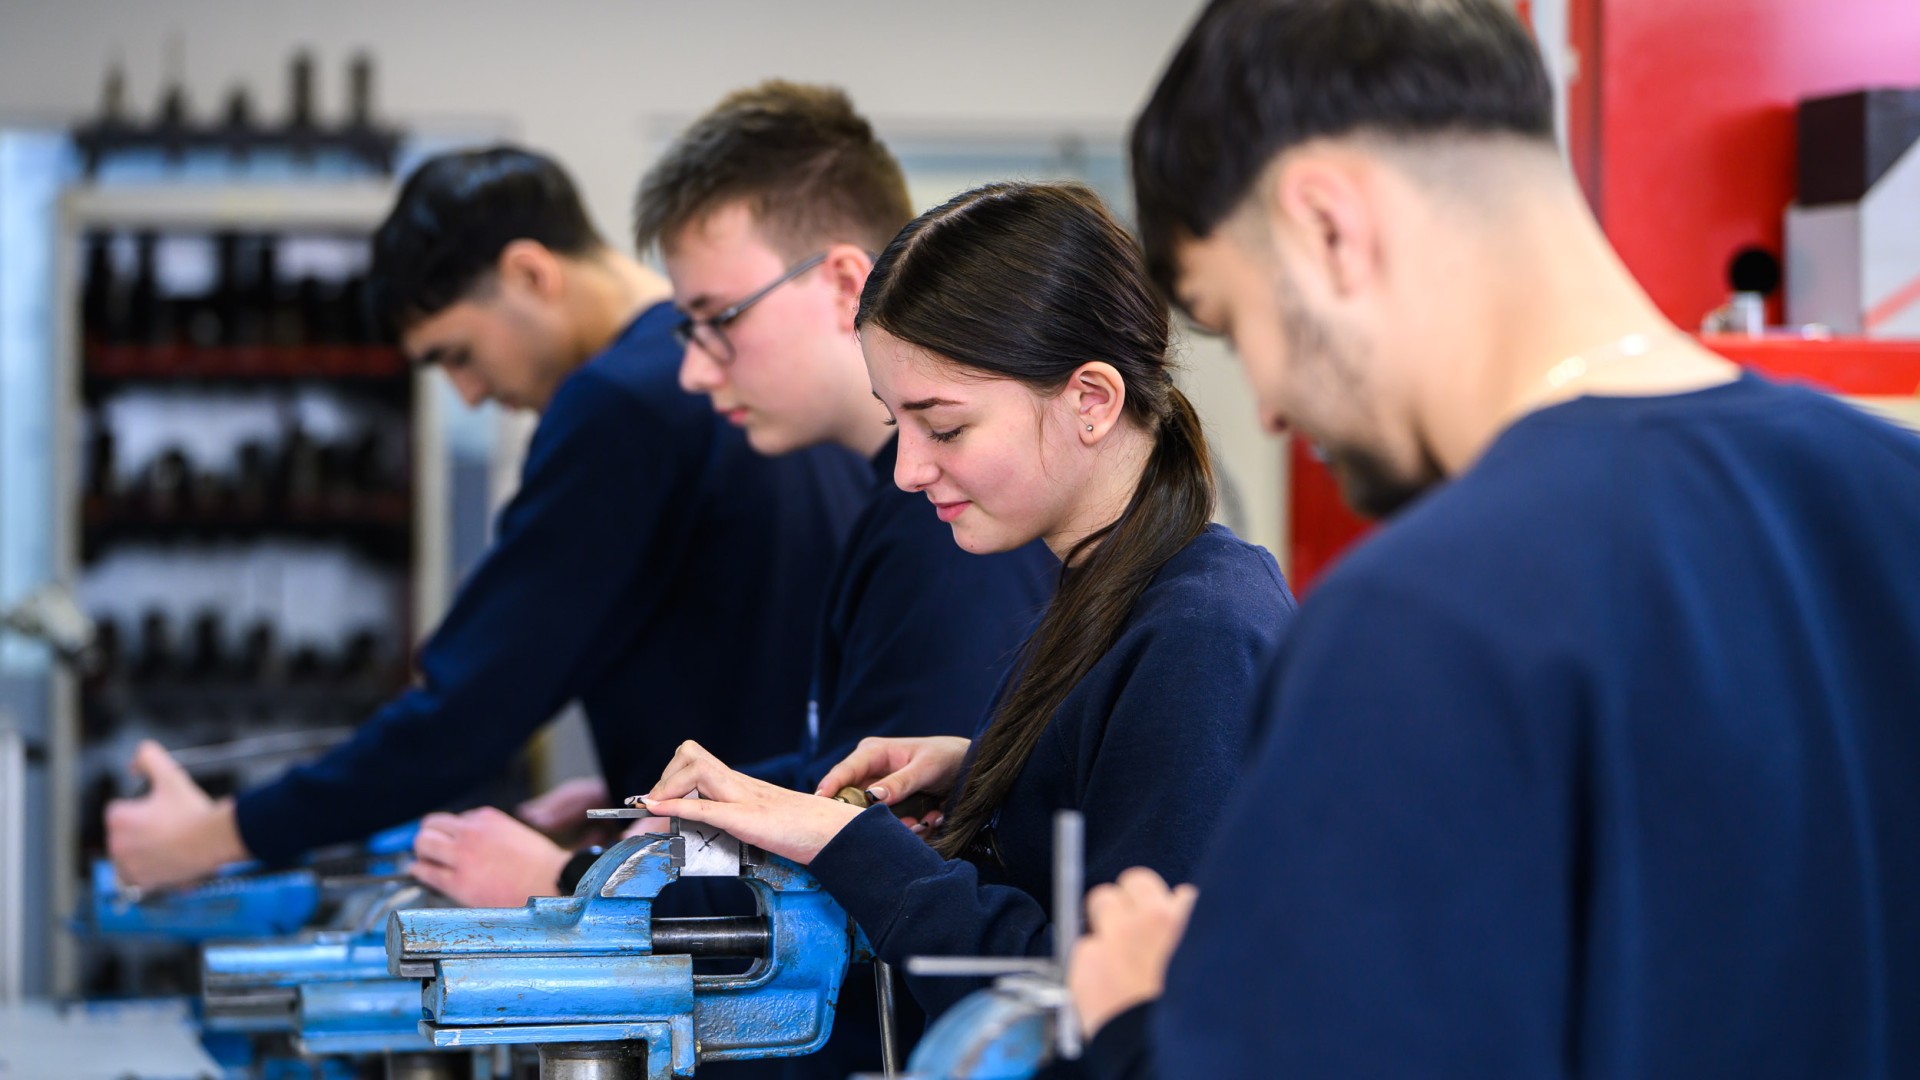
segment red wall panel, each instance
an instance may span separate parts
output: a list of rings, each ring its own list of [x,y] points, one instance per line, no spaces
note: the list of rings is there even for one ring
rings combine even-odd
[[[1832,392],[1854,396],[1899,398],[1920,396],[1920,341],[1842,339],[1822,341],[1711,335],[1701,338],[1703,343],[1728,359],[1779,381],[1807,383]]]
[[[1592,26],[1581,66],[1583,76],[1597,81],[1597,93],[1572,96],[1572,109],[1598,108],[1598,117],[1574,117],[1573,131],[1596,130],[1597,184],[1589,186],[1607,234],[1664,312],[1685,328],[1697,327],[1703,314],[1725,300],[1725,266],[1733,250],[1754,242],[1780,252],[1783,213],[1794,195],[1795,102],[1801,98],[1876,86],[1920,85],[1920,0],[1573,0],[1569,20],[1576,30]]]
[[[1568,0],[1569,43],[1578,58],[1567,100],[1570,162],[1612,242],[1667,316],[1687,330],[1726,298],[1725,267],[1733,251],[1750,243],[1781,251],[1784,212],[1795,193],[1795,103],[1801,98],[1874,86],[1920,85],[1920,0]],[[1800,378],[1849,394],[1911,393],[1917,346],[1711,339],[1729,357],[1780,377]],[[1303,592],[1367,526],[1345,509],[1330,476],[1295,439],[1289,451],[1291,584]]]
[[[1702,338],[1703,343],[1730,360],[1777,380],[1806,383],[1828,391],[1853,396],[1899,398],[1920,396],[1920,341],[1874,341],[1851,339],[1824,341],[1715,335]],[[1344,550],[1372,528],[1345,507],[1331,473],[1312,456],[1304,439],[1289,439],[1289,582],[1297,594],[1305,596],[1320,576],[1336,562]]]
[[[1291,437],[1287,441],[1288,495],[1288,582],[1297,595],[1304,595],[1345,548],[1371,530],[1370,524],[1347,509],[1332,473],[1314,457],[1305,438]]]

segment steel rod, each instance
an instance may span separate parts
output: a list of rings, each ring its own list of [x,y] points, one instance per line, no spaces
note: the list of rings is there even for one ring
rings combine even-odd
[[[873,963],[876,985],[876,995],[879,1018],[883,1072],[886,1077],[895,1077],[899,1075],[900,1067],[892,965],[877,959]]]
[[[701,958],[766,958],[770,945],[770,930],[765,918],[754,916],[721,916],[655,919],[652,924],[652,948],[656,954],[683,954]]]

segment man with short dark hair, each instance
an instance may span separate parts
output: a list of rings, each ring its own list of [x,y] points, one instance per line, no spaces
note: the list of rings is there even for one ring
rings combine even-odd
[[[1920,795],[1920,439],[1831,398],[1740,372],[1665,321],[1610,249],[1553,145],[1549,84],[1529,34],[1501,0],[1216,0],[1181,45],[1133,133],[1140,227],[1156,273],[1197,324],[1230,337],[1272,429],[1293,428],[1322,447],[1353,506],[1391,519],[1320,582],[1275,661],[1263,711],[1265,741],[1239,785],[1193,891],[1137,869],[1093,893],[1069,981],[1104,1075],[1221,1076],[1893,1076],[1920,1072]]]
[[[553,161],[521,149],[502,148],[440,155],[413,173],[376,236],[370,289],[377,310],[416,362],[437,364],[470,405],[488,400],[541,413],[515,498],[501,513],[495,542],[419,655],[420,682],[364,723],[350,741],[271,784],[214,803],[153,743],[143,744],[134,765],[153,782],[149,795],[109,806],[109,849],[124,880],[145,886],[189,881],[243,856],[282,861],[317,846],[361,837],[439,806],[501,771],[527,738],[571,700],[581,702],[592,728],[605,786],[580,802],[647,787],[684,738],[724,739],[743,760],[787,750],[805,705],[817,614],[834,554],[864,495],[865,463],[835,447],[768,460],[675,383],[680,353],[668,283],[596,235],[567,176]],[[455,891],[488,878],[494,867],[449,856],[461,818],[422,832],[416,873],[429,884]]]

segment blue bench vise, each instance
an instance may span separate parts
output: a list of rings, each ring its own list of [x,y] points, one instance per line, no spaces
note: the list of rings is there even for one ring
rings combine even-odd
[[[410,859],[417,822],[383,832],[351,850],[316,856],[303,865],[285,869],[270,869],[257,862],[234,863],[206,882],[186,887],[143,891],[120,883],[109,860],[97,860],[92,871],[91,899],[82,926],[92,936],[153,938],[193,943],[230,938],[285,936],[326,919],[331,894],[371,879],[397,874]]]
[[[388,975],[384,927],[391,910],[434,903],[436,896],[413,882],[395,882],[372,886],[347,901],[332,927],[269,940],[210,943],[202,949],[203,1021],[208,1031],[288,1034],[300,1052],[315,1055],[354,1055],[431,1049],[430,1043],[418,1032],[419,988],[417,981],[396,979]]]
[[[533,1043],[540,1053],[542,1078],[594,1077],[609,1080],[658,1080],[692,1076],[698,1063],[794,1056],[815,1052],[827,1042],[848,963],[872,955],[856,925],[808,872],[790,861],[741,844],[715,829],[675,821],[671,833],[632,836],[611,847],[585,874],[571,897],[534,897],[523,908],[403,910],[389,916],[386,939],[389,969],[395,976],[422,980],[420,1031],[438,1048]],[[735,876],[754,892],[755,916],[670,919],[652,917],[654,898],[676,879]],[[752,960],[751,968],[735,975],[695,975],[693,961],[701,956]],[[636,817],[636,811],[594,811],[593,817]]]

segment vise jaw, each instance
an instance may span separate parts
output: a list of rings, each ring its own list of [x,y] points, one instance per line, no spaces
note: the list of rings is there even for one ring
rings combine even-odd
[[[350,1054],[428,1049],[430,1045],[417,1031],[418,984],[388,975],[383,926],[391,910],[445,902],[421,886],[401,881],[368,886],[346,902],[332,926],[289,937],[207,944],[202,951],[204,1023],[209,1030],[258,1033],[289,1032],[303,1053]]]
[[[144,890],[120,882],[109,860],[98,860],[92,868],[90,897],[79,918],[79,930],[91,936],[153,938],[189,943],[287,935],[326,921],[341,894],[399,874],[408,860],[419,823],[414,822],[381,832],[359,844],[311,856],[304,865],[277,870],[253,861],[228,865],[208,881],[189,886]]]
[[[389,970],[398,977],[422,979],[420,1031],[438,1048],[539,1043],[543,1053],[618,1053],[646,1063],[630,1074],[656,1080],[693,1075],[697,1063],[801,1055],[819,1050],[830,1034],[839,991],[850,961],[871,956],[859,929],[807,871],[787,860],[741,844],[711,828],[675,822],[672,832],[624,838],[596,861],[569,897],[535,897],[522,908],[401,910],[388,917],[386,939]],[[651,905],[662,890],[680,877],[737,875],[756,897],[757,916],[741,919],[654,919]],[[737,975],[695,975],[695,956],[752,957],[752,967]]]

